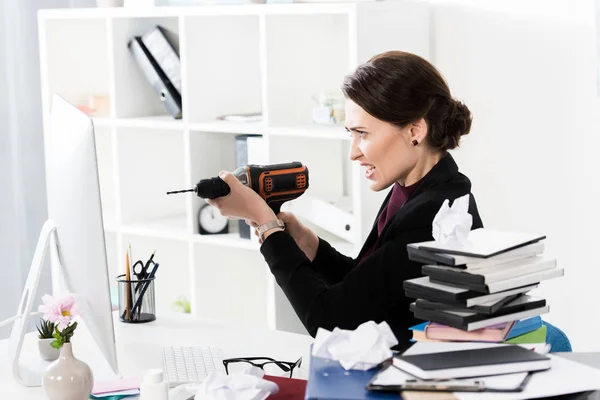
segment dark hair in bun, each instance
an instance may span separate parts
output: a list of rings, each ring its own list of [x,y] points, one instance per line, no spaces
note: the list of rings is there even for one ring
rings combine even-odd
[[[367,112],[376,118],[403,128],[409,124],[424,118],[428,126],[427,144],[433,148],[444,151],[456,148],[459,144],[460,137],[470,132],[472,120],[471,112],[465,104],[452,98],[449,88],[439,71],[430,63],[417,55],[399,51],[390,51],[376,56],[360,66],[350,75],[345,78],[342,88],[345,96],[353,101]]]

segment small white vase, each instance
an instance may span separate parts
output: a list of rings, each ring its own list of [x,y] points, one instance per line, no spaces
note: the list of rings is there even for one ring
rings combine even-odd
[[[71,343],[64,343],[60,350],[60,357],[55,361],[49,365],[42,378],[42,385],[49,400],[88,400],[93,386],[93,375],[91,369],[86,363],[76,359],[73,355]]]
[[[43,360],[52,361],[57,360],[60,354],[60,350],[52,347],[51,344],[55,339],[53,338],[49,338],[45,339],[38,339],[38,348],[40,356]]]

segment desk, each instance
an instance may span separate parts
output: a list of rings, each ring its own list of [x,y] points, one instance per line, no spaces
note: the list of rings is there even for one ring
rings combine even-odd
[[[578,362],[595,368],[600,369],[600,353],[596,352],[578,352],[574,353],[554,353],[570,360]],[[572,400],[600,400],[600,391],[594,391],[568,396],[564,396],[561,398]]]
[[[115,313],[115,331],[119,368],[124,377],[142,376],[145,371],[151,368],[162,368],[161,347],[171,345],[213,345],[222,348],[224,357],[267,356],[282,360],[295,361],[301,356],[308,362],[309,356],[309,346],[313,340],[310,336],[272,330],[240,324],[222,323],[200,319],[187,315],[167,317],[160,317],[155,321],[143,324],[127,324],[119,322]],[[1,340],[0,345],[0,399],[23,400],[47,400],[42,388],[24,388],[14,381],[7,360],[8,340]],[[79,326],[75,332],[72,342],[75,356],[89,364],[98,380],[110,377],[110,369],[84,326]],[[32,333],[27,336],[24,351],[37,351],[36,336]],[[299,377],[307,378],[307,372],[302,370]]]
[[[222,348],[224,357],[253,356],[268,356],[279,359],[292,361],[302,356],[305,361],[309,361],[309,345],[314,341],[310,336],[277,331],[240,324],[214,322],[185,315],[159,318],[155,321],[144,324],[125,324],[119,321],[115,314],[115,332],[120,370],[124,377],[140,376],[149,368],[162,368],[161,347],[171,345],[214,345]],[[25,388],[14,382],[7,360],[7,340],[1,340],[0,345],[0,399],[23,400],[47,400],[42,388]],[[84,325],[77,328],[73,341],[74,355],[86,362],[93,368],[96,379],[106,378],[111,374],[109,369]],[[600,369],[600,353],[557,353],[562,356]],[[27,336],[24,351],[37,352],[36,336],[32,333]],[[598,392],[567,398],[581,400],[600,399]],[[299,377],[306,378],[306,370],[299,370]]]

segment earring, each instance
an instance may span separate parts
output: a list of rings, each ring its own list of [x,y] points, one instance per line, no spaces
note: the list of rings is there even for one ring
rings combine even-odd
[[[412,142],[413,146],[417,146],[418,145],[418,141],[415,139],[416,140],[412,140]]]

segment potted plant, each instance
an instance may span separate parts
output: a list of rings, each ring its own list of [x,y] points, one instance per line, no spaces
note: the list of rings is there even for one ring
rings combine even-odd
[[[59,349],[52,346],[51,344],[55,339],[53,335],[55,330],[55,324],[48,320],[40,319],[40,323],[36,326],[38,331],[38,348],[41,358],[47,361],[53,361],[58,359],[60,353]]]
[[[58,359],[50,364],[44,373],[42,379],[42,384],[48,400],[83,399],[89,399],[93,385],[93,374],[88,364],[74,357],[71,340],[79,323],[75,320],[79,315],[75,293],[66,293],[56,296],[44,295],[42,299],[43,303],[38,310],[44,313],[44,319],[55,323],[51,346],[60,352]]]

